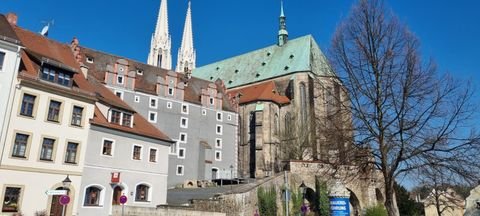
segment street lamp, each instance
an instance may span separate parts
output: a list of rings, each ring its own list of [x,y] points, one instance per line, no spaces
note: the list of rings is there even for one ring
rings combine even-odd
[[[72,181],[69,179],[69,175],[67,175],[67,176],[62,182],[64,189],[68,189],[71,184]]]
[[[299,187],[301,191],[302,195],[302,202],[301,211],[303,215],[304,216],[306,215],[307,210],[305,204],[305,198],[307,187],[304,183],[304,181],[302,181],[301,185]]]

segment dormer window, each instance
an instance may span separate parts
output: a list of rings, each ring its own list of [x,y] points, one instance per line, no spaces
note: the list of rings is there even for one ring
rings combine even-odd
[[[136,70],[137,75],[143,75],[143,70],[139,69]]]
[[[132,127],[133,117],[132,113],[123,112],[116,110],[111,110],[110,119],[110,123],[124,126],[128,127]]]
[[[86,59],[87,63],[94,63],[94,58],[89,56],[87,56]]]
[[[131,125],[132,120],[132,116],[131,114],[123,113],[122,121],[122,125],[125,126],[126,126],[130,127]]]
[[[55,69],[48,67],[43,67],[41,75],[41,79],[44,80],[55,83],[65,86],[69,87],[72,85],[72,81],[73,73],[68,72],[59,70],[60,69]]]
[[[121,114],[121,112],[114,110],[113,111],[112,109],[111,114],[110,122],[114,124],[120,124]]]

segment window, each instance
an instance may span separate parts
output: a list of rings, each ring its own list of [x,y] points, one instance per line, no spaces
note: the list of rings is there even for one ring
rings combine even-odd
[[[43,160],[52,161],[53,155],[54,146],[55,140],[53,139],[48,138],[44,138],[43,140],[40,157],[40,160]]]
[[[122,125],[124,126],[131,127],[132,119],[132,115],[127,113],[123,113],[122,120]]]
[[[215,151],[215,160],[217,161],[221,161],[222,159],[222,152],[220,151]]]
[[[173,145],[172,143],[170,147],[170,151],[169,153],[173,155],[176,155],[177,154],[178,144],[179,143],[173,143]]]
[[[188,105],[184,104],[182,104],[182,108],[181,112],[184,114],[188,114]]]
[[[102,151],[102,155],[111,156],[113,156],[113,148],[114,142],[113,140],[103,139]]]
[[[232,120],[232,116],[230,115],[228,115],[227,118],[228,121],[231,121]]]
[[[223,129],[222,125],[217,125],[216,128],[216,132],[218,135],[222,135],[223,131]]]
[[[4,195],[2,208],[2,212],[19,212],[20,208],[20,200],[22,189],[23,188],[17,187],[8,187],[8,185],[5,189]]]
[[[68,142],[67,147],[65,158],[65,163],[76,163],[77,155],[78,145],[79,145],[78,143]]]
[[[123,100],[123,92],[119,91],[115,91],[115,95],[121,99]]]
[[[179,148],[178,157],[178,158],[183,159],[185,159],[185,153],[186,149],[184,148]]]
[[[12,155],[14,157],[19,157],[24,158],[26,157],[26,153],[29,136],[29,135],[18,133],[17,133],[15,137],[14,145]]]
[[[143,75],[143,70],[139,69],[136,70],[137,75],[141,75],[139,76]]]
[[[308,107],[307,102],[307,98],[306,87],[304,83],[300,83],[300,88],[299,86],[300,92],[300,98],[301,114],[302,122],[305,123],[307,122],[307,111]]]
[[[142,147],[137,145],[134,145],[133,149],[132,158],[134,160],[141,160]]]
[[[62,71],[48,67],[44,67],[42,70],[41,77],[41,79],[51,82],[52,82],[65,86],[70,87],[72,83],[72,80],[73,74],[68,72]]]
[[[180,126],[182,128],[188,128],[188,119],[183,117],[181,117],[181,121]]]
[[[36,96],[35,96],[28,94],[24,94],[23,96],[21,108],[20,113],[21,115],[26,116],[33,117],[34,106],[35,104]]]
[[[275,135],[278,135],[279,133],[280,128],[279,125],[278,114],[275,114],[274,117],[273,128],[274,126],[273,130],[273,134]]]
[[[100,198],[102,189],[98,187],[94,186],[91,186],[86,189],[85,194],[84,206],[99,206],[100,204]]]
[[[87,63],[94,63],[94,58],[92,57],[87,56],[86,59]]]
[[[48,68],[44,68],[42,72],[42,79],[49,81],[54,82],[55,78],[55,71]]]
[[[110,122],[114,124],[120,124],[121,114],[121,112],[114,110],[113,111],[112,109],[111,114]]]
[[[77,126],[81,126],[83,113],[83,108],[78,106],[74,106],[73,108],[72,115],[71,125]]]
[[[172,108],[172,102],[167,102],[167,108],[170,109]]]
[[[117,78],[117,84],[124,84],[124,76],[122,75],[118,75]]]
[[[154,123],[158,122],[157,121],[157,113],[155,112],[149,111],[149,122]]]
[[[61,102],[56,101],[52,100],[51,99],[49,106],[47,120],[50,121],[59,122],[60,110],[61,106]]]
[[[155,162],[153,163],[157,162],[157,150],[158,149],[150,148],[149,157],[149,161],[151,162]]]
[[[144,184],[141,184],[137,186],[135,192],[135,201],[140,202],[146,202],[148,201],[149,191],[150,187]]]
[[[202,115],[207,115],[207,111],[204,109],[202,109]]]
[[[169,87],[168,90],[168,95],[173,96],[174,95],[174,91],[173,87]]]
[[[4,52],[0,52],[0,71],[2,71],[4,62],[5,54]]]
[[[184,174],[184,166],[182,165],[177,165],[176,174],[176,175],[183,176]]]
[[[223,114],[221,112],[217,112],[217,121],[222,121],[223,119]]]
[[[187,142],[187,134],[185,133],[180,133],[180,134],[179,138],[180,142],[185,143]]]
[[[209,99],[210,105],[214,105],[214,98],[213,97],[209,97],[211,98]]]
[[[222,139],[218,138],[216,138],[215,145],[216,148],[222,148]]]
[[[135,96],[134,99],[135,102],[138,103],[140,102],[140,97],[139,96]]]
[[[157,108],[157,102],[158,102],[156,98],[150,98],[150,108]]]

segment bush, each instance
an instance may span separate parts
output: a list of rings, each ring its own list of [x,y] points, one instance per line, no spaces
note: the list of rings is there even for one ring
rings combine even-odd
[[[384,206],[382,205],[375,205],[377,206],[370,207],[366,209],[366,213],[365,216],[388,216],[388,214]]]
[[[298,187],[293,186],[290,190],[291,196],[290,196],[292,204],[290,211],[292,214],[293,215],[300,215],[301,213],[301,207],[303,203],[303,196],[302,192],[298,189]]]
[[[328,194],[328,190],[326,182],[318,180],[320,179],[318,178],[315,179],[316,197],[316,210],[319,216],[330,216],[330,204]]]
[[[265,190],[263,187],[260,187],[257,192],[259,211],[260,215],[263,216],[276,216],[277,214],[276,195],[276,191],[274,186],[270,187],[270,188]]]

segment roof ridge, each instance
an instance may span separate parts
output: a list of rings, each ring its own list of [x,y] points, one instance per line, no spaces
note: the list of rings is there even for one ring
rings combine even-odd
[[[278,47],[278,45],[277,44],[273,44],[271,45],[270,45],[260,48],[250,51],[239,54],[229,57],[225,58],[225,59],[207,64],[193,69],[193,72],[195,72],[195,70],[209,65],[222,63],[229,60],[247,55],[258,51],[266,49],[272,47]],[[310,34],[306,34],[308,35],[301,36],[290,40],[289,41],[287,44],[292,42],[294,41],[298,41],[301,39],[308,38],[312,38],[314,37]]]

